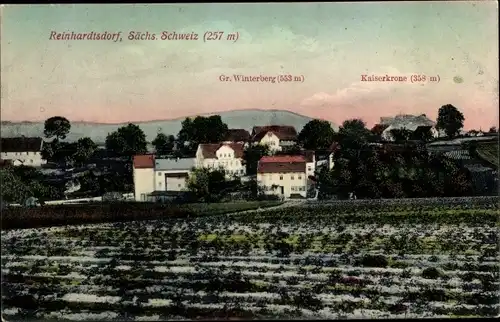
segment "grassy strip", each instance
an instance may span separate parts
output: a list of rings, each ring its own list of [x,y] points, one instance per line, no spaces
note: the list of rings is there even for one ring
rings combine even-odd
[[[252,210],[261,208],[265,208],[277,206],[283,203],[280,201],[248,201],[246,202],[222,203],[213,203],[209,204],[207,203],[187,204],[180,207],[182,209],[195,213],[199,216],[208,215],[218,215],[236,212]]]
[[[1,218],[1,230],[45,227],[67,225],[74,225],[113,222],[121,222],[141,220],[151,220],[169,218],[173,218],[194,217],[212,215],[218,215],[235,212],[275,206],[280,205],[280,201],[240,201],[236,202],[204,204],[170,205],[151,203],[137,203],[133,202],[71,205],[61,205],[47,206],[35,208],[14,208],[3,210]]]

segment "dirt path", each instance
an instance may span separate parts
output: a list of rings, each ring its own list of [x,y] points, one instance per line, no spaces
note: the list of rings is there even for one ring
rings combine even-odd
[[[227,216],[231,216],[259,212],[274,210],[291,207],[300,205],[305,203],[307,201],[305,200],[288,200],[283,203],[277,206],[267,207],[249,210],[236,212],[228,214],[227,215]]]

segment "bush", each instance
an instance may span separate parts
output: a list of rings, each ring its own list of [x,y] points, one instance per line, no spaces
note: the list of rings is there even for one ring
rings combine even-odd
[[[360,264],[365,267],[378,267],[383,268],[388,266],[388,261],[386,257],[382,255],[364,255],[362,259]]]
[[[438,279],[441,275],[441,273],[437,268],[433,267],[429,267],[425,269],[424,270],[422,273],[422,277],[426,279]]]

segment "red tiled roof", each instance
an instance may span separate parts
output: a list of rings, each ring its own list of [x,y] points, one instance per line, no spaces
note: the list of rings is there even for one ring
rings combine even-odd
[[[42,148],[42,138],[36,137],[15,137],[11,138],[1,138],[0,149],[1,152],[40,152]]]
[[[137,155],[133,157],[133,162],[134,168],[140,169],[153,168],[155,163],[154,160],[154,155]]]
[[[306,159],[302,156],[289,156],[284,155],[280,156],[265,156],[260,159],[258,163],[257,173],[280,173],[301,172],[305,172],[306,168]]]
[[[306,166],[305,162],[268,162],[260,163],[259,161],[257,172],[260,173],[287,173],[306,172]]]
[[[285,162],[283,163],[298,162],[306,162],[306,160],[304,156],[300,155],[277,155],[275,156],[263,156],[259,161],[259,162],[264,163],[274,163],[278,162],[280,163]]]
[[[270,126],[255,126],[252,131],[252,142],[260,141],[269,131],[273,133],[281,140],[292,141],[297,139],[297,134],[296,129],[292,126],[285,126],[274,125]]]
[[[247,131],[243,129],[229,129],[227,135],[225,139],[225,141],[238,142],[246,142],[250,140],[250,133]]]
[[[227,146],[234,150],[235,156],[235,158],[242,158],[243,156],[244,148],[244,144],[240,143],[217,143],[213,144],[199,144],[199,146],[202,152],[204,158],[210,158],[214,159],[217,158],[216,154],[217,150],[223,146]]]

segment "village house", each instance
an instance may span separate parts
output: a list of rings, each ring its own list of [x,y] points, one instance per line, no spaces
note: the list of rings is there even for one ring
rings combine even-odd
[[[252,129],[251,140],[253,144],[257,144],[268,145],[271,151],[281,151],[283,147],[295,145],[297,140],[297,134],[296,129],[292,126],[285,126],[274,125],[270,126],[256,126]]]
[[[333,169],[335,164],[335,154],[339,147],[337,143],[333,142],[328,149],[327,148],[326,154],[322,159],[317,161],[316,164],[316,170],[325,169],[329,171]]]
[[[187,181],[195,164],[195,158],[156,159],[154,155],[136,155],[133,160],[134,195],[136,201],[154,201],[160,199],[165,199],[169,195],[177,195],[181,192],[187,190]]]
[[[257,180],[258,184],[263,190],[265,194],[273,194],[278,195],[284,198],[296,197],[306,197],[307,191],[307,182],[306,167],[307,161],[304,156],[264,156],[258,161],[257,176]]]
[[[442,135],[436,130],[435,126],[435,122],[431,120],[424,114],[418,115],[419,116],[402,114],[394,117],[381,117],[380,122],[373,127],[371,131],[375,134],[379,135],[385,141],[389,142],[394,141],[392,130],[400,130],[405,129],[412,132],[421,131],[425,131],[430,130],[432,137],[436,138]]]
[[[316,164],[315,151],[311,150],[306,150],[301,153],[304,157],[306,161],[306,173],[307,177],[312,176],[314,176],[316,169]]]
[[[227,134],[224,140],[223,139],[223,143],[241,143],[245,145],[247,145],[250,141],[250,133],[247,131],[243,129],[229,129]]]
[[[155,191],[182,191],[187,189],[187,181],[193,168],[195,167],[195,158],[178,158],[176,159],[155,159]]]
[[[135,201],[148,201],[148,195],[152,193],[155,189],[154,175],[155,161],[153,155],[136,155],[133,159],[133,169],[134,191]]]
[[[199,144],[196,154],[196,167],[199,168],[222,169],[225,171],[227,176],[244,176],[246,172],[246,168],[243,161],[244,143],[217,143],[215,144]]]
[[[42,152],[43,142],[42,138],[36,137],[16,137],[14,138],[1,138],[1,143],[0,147],[1,155],[0,159],[4,160],[8,160],[15,166],[23,165],[28,166],[39,167],[48,162],[42,158],[41,150]]]

